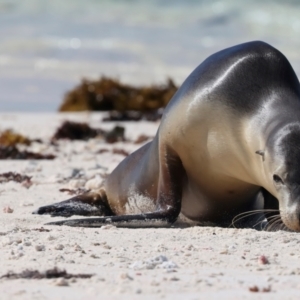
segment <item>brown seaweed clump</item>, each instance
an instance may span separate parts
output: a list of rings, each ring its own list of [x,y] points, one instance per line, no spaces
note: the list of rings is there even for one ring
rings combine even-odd
[[[55,156],[51,154],[47,154],[43,155],[43,154],[26,151],[22,151],[18,150],[18,148],[14,146],[1,146],[0,144],[0,159],[46,159],[53,159],[56,157]]]
[[[0,145],[7,146],[14,146],[18,144],[30,145],[31,144],[31,140],[28,138],[20,134],[16,133],[11,130],[4,130],[0,135]]]
[[[103,131],[91,128],[88,124],[84,123],[75,122],[69,121],[65,121],[57,130],[52,138],[52,140],[64,139],[75,140],[87,140],[95,137],[99,134],[103,135]]]
[[[18,173],[12,172],[8,172],[0,174],[0,183],[5,183],[11,181],[13,181],[19,183],[30,183],[31,179],[32,178],[26,175],[22,175]]]
[[[140,87],[136,87],[121,83],[117,80],[106,77],[103,77],[95,81],[84,79],[82,80],[81,84],[76,87],[65,95],[63,102],[58,111],[107,111],[114,110],[121,111],[130,110],[146,112],[147,111],[153,111],[166,106],[177,90],[177,88],[173,81],[169,78],[166,84],[158,86],[156,85]]]
[[[117,122],[124,121],[138,121],[143,120],[155,122],[161,119],[163,112],[162,108],[157,110],[147,112],[131,111],[111,111],[109,112],[109,116],[102,119],[104,120],[101,120],[105,122],[110,121],[119,121]]]
[[[107,131],[100,129],[95,129],[91,127],[86,123],[73,122],[69,121],[65,121],[57,130],[53,136],[51,141],[55,141],[60,139],[79,140],[87,140],[94,137],[99,136],[103,137],[107,143],[114,143],[120,141],[125,141],[125,128],[121,126],[115,126],[111,131]]]
[[[56,157],[53,155],[42,155],[42,154],[25,151],[20,151],[16,146],[16,145],[21,144],[28,146],[33,142],[37,142],[41,143],[41,140],[37,139],[32,140],[20,134],[16,133],[11,130],[5,130],[7,131],[3,131],[0,135],[0,159],[53,159]]]
[[[115,126],[112,130],[108,131],[107,130],[104,134],[105,140],[107,143],[113,143],[121,141],[125,141],[125,128],[121,126]]]

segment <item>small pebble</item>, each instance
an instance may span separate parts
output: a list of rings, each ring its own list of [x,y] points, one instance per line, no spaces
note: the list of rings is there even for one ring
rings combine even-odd
[[[44,251],[45,250],[45,246],[43,245],[36,245],[35,248],[36,251]]]
[[[3,212],[6,213],[13,213],[14,211],[11,207],[7,206],[3,208]]]
[[[50,235],[47,237],[47,240],[51,241],[56,239],[54,236]]]
[[[266,256],[262,255],[258,258],[258,263],[261,264],[266,265],[264,264],[269,264],[269,261]]]
[[[171,277],[170,280],[171,281],[179,281],[180,279],[179,278],[174,276],[175,277]]]
[[[107,249],[111,249],[112,247],[106,244],[102,246],[104,247],[103,248]]]
[[[82,248],[78,245],[77,244],[74,248],[75,251],[82,251]]]
[[[133,280],[133,278],[127,273],[121,273],[120,276],[120,278],[125,280],[126,279]]]
[[[68,281],[64,278],[59,278],[55,281],[55,285],[58,286],[69,286],[69,285]]]
[[[259,292],[259,288],[256,286],[251,286],[253,287],[249,287],[249,291],[252,292]]]
[[[63,250],[64,248],[65,247],[61,244],[59,244],[55,246],[55,249],[58,250]]]

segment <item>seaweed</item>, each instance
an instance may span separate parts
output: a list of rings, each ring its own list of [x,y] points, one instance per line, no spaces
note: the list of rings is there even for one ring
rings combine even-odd
[[[59,111],[107,111],[114,110],[121,111],[132,110],[145,112],[148,111],[153,111],[166,106],[177,90],[177,87],[171,79],[167,80],[166,84],[138,87],[133,86],[119,82],[118,80],[106,77],[102,77],[98,80],[94,80],[83,79],[81,83],[65,95],[63,102],[59,108]]]
[[[37,270],[30,270],[28,269],[19,273],[9,272],[1,276],[0,279],[46,279],[63,278],[67,279],[76,278],[81,278],[85,279],[90,278],[94,275],[92,274],[70,274],[66,272],[68,271],[58,269],[57,267],[52,268],[54,269],[50,269],[43,272],[41,272]]]
[[[32,177],[26,175],[22,175],[18,173],[12,172],[8,172],[4,173],[1,173],[0,176],[0,183],[6,183],[10,181],[14,181],[18,183],[30,183]]]
[[[129,152],[125,151],[124,149],[120,149],[114,148],[112,151],[113,154],[117,154],[122,155],[126,157],[129,155]]]
[[[30,145],[32,141],[28,138],[20,134],[16,133],[11,130],[6,130],[2,132],[0,136],[0,145],[7,146],[14,146],[18,144]]]
[[[108,117],[104,117],[102,121],[106,122],[111,121],[138,121],[143,120],[155,122],[161,119],[163,112],[162,108],[155,110],[147,112],[131,111],[110,111]]]
[[[32,230],[40,232],[49,232],[52,230],[46,229],[43,227],[39,228],[32,229]]]
[[[0,144],[0,159],[38,159],[36,160],[45,159],[53,159],[56,157],[55,156],[51,154],[47,154],[45,155],[37,153],[26,151],[21,151],[16,148],[18,147],[12,146],[1,146]]]
[[[120,141],[125,141],[125,137],[124,136],[125,132],[125,128],[121,126],[115,126],[112,130],[105,132],[104,137],[105,135],[105,141],[108,143],[114,143]]]
[[[111,151],[105,148],[102,148],[98,150],[97,153],[100,154],[110,152],[114,154],[117,154],[125,156],[125,157],[129,155],[129,152],[125,151],[127,150],[117,148],[113,148]]]
[[[75,122],[69,121],[65,121],[57,130],[52,138],[52,142],[53,141],[60,139],[79,140],[87,140],[95,137],[99,134],[103,134],[103,131],[94,129],[89,126],[88,124],[84,123]]]
[[[88,124],[84,123],[65,121],[56,131],[52,138],[52,143],[59,139],[80,140],[87,140],[94,137],[99,136],[103,137],[107,143],[114,143],[118,141],[126,141],[124,136],[125,132],[125,128],[121,126],[115,126],[111,131],[106,131],[101,129],[97,129],[91,128]]]
[[[105,148],[101,148],[103,149],[100,149],[96,152],[99,154],[105,153],[109,152],[109,150]]]

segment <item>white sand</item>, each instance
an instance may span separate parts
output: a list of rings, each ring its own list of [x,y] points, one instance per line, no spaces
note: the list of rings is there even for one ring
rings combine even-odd
[[[88,180],[90,186],[97,186],[102,180],[101,173],[110,172],[124,157],[110,152],[94,155],[98,150],[104,148],[120,148],[132,151],[138,147],[131,142],[108,145],[101,140],[94,139],[87,142],[61,141],[57,149],[46,143],[41,144],[35,143],[30,147],[34,151],[57,154],[57,158],[52,161],[7,160],[1,161],[0,173],[12,171],[31,176],[34,184],[28,189],[17,182],[0,183],[1,208],[0,238],[1,276],[9,271],[20,272],[26,269],[38,270],[42,272],[56,266],[70,273],[96,274],[89,279],[63,280],[57,279],[28,280],[24,279],[12,280],[0,279],[0,299],[162,299],[299,299],[300,291],[300,234],[284,232],[260,232],[253,230],[226,229],[207,227],[143,229],[100,228],[96,229],[44,226],[46,222],[54,220],[47,216],[37,216],[30,213],[39,206],[66,199],[71,196],[58,191],[64,187],[73,188],[84,185]],[[114,123],[100,123],[101,114],[62,115],[56,114],[0,114],[0,131],[11,128],[32,138],[40,138],[44,141],[48,141],[62,120],[69,119],[89,122],[93,127],[113,128]],[[154,136],[159,123],[141,122],[125,122],[126,136],[129,140],[133,140],[141,133]],[[81,169],[82,179],[71,179],[74,169]],[[266,256],[270,264],[261,264],[260,256]],[[13,209],[13,213],[4,213],[2,209],[8,206]],[[248,289],[255,286],[260,290],[256,294]],[[43,227],[50,232],[42,232],[34,230]],[[265,288],[271,292],[261,292]]]

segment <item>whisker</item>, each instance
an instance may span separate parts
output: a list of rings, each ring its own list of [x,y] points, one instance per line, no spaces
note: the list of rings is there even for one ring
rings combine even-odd
[[[263,216],[259,218],[263,218],[260,220],[258,220],[258,222],[253,225],[253,226],[251,227],[256,228],[259,224],[262,225],[265,219],[265,216]],[[261,228],[262,230],[262,227]]]
[[[277,231],[279,226],[284,225],[281,219],[280,215],[275,215],[277,216],[274,216],[273,220],[270,221],[267,227],[267,231]]]
[[[280,212],[279,211],[278,209],[256,209],[258,210],[253,210],[241,213],[235,216],[232,220],[230,227],[236,228],[235,224],[243,219],[257,214],[262,213],[264,214],[263,218],[265,218],[266,215],[269,214],[276,212]],[[255,224],[256,227],[261,221],[262,223],[264,219]]]

